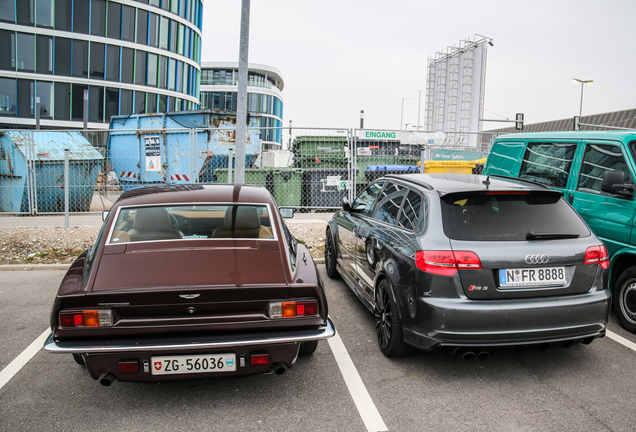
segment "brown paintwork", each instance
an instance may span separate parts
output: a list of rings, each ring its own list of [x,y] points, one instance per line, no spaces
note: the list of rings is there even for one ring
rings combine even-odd
[[[170,343],[179,342],[179,336],[251,334],[319,329],[327,324],[327,303],[318,273],[307,249],[299,242],[296,247],[296,267],[291,266],[290,253],[279,212],[275,211],[270,215],[272,226],[277,234],[277,240],[241,239],[172,240],[107,245],[108,236],[119,207],[188,203],[265,203],[276,209],[270,194],[265,188],[227,185],[188,185],[145,188],[125,192],[113,207],[94,248],[82,254],[69,270],[62,282],[51,315],[51,325],[56,342],[78,341],[87,345],[99,345],[100,341],[115,341],[122,342],[162,337]],[[103,308],[112,310],[114,323],[112,327],[90,328],[60,328],[57,323],[60,310]],[[240,368],[235,375],[268,371],[274,361],[293,365],[300,343],[292,343],[205,351],[246,353],[263,350],[270,353],[270,364],[265,368]],[[268,315],[270,301],[284,301],[289,299],[305,300],[314,299],[318,301],[318,316],[272,320]],[[123,353],[117,354],[90,354],[86,365],[94,378],[105,372],[117,373],[111,369],[119,359],[135,358],[146,359],[159,352]],[[147,374],[117,378],[135,381],[175,379],[184,377],[155,377]],[[184,294],[196,295],[191,299],[179,297]],[[197,373],[186,377],[203,377]],[[170,352],[174,355],[185,352]]]

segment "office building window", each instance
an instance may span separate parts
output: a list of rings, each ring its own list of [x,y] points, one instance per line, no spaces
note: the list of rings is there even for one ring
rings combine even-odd
[[[134,75],[134,50],[126,47],[122,47],[121,58],[121,82],[131,84],[133,84]]]
[[[147,52],[140,50],[136,50],[135,75],[135,84],[142,85],[146,85],[146,79],[147,57]]]
[[[40,35],[36,35],[36,73],[51,74],[53,73],[53,38],[50,36]]]
[[[73,31],[77,33],[89,34],[90,12],[90,2],[85,0],[83,1],[75,1],[72,9],[73,13]]]
[[[147,112],[150,113],[156,113],[157,111],[157,94],[148,92],[147,97]]]
[[[120,57],[120,47],[115,45],[107,45],[106,50],[106,80],[111,81],[119,81]]]
[[[15,32],[6,30],[0,30],[0,46],[4,47],[4,55],[0,56],[0,69],[7,70],[15,70],[16,66],[16,60],[15,37]]]
[[[4,11],[0,16],[0,21],[15,23],[15,0],[0,0],[0,10]]]
[[[36,26],[40,27],[53,28],[53,8],[54,0],[36,0],[35,4],[36,8]]]
[[[159,86],[162,90],[167,88],[167,71],[168,73],[167,57],[163,56],[159,56]]]
[[[17,67],[18,71],[22,71],[35,72],[35,34],[17,33]]]
[[[90,42],[90,78],[99,79],[103,80],[105,76],[104,59],[105,61],[105,45],[102,43],[94,42]]]
[[[89,88],[89,102],[88,121],[93,122],[104,122],[104,87],[91,85]]]
[[[56,82],[54,85],[54,120],[62,120],[66,121],[70,120],[71,84],[69,83]]]
[[[84,121],[84,91],[89,89],[87,85],[77,84],[71,84],[71,98],[72,102],[71,107],[71,117],[73,121]]]
[[[136,42],[144,45],[148,43],[148,20],[149,12],[141,9],[137,9],[137,32]]]
[[[146,92],[140,91],[135,91],[134,94],[134,113],[137,114],[145,114],[146,112]]]
[[[0,115],[5,116],[15,116],[17,111],[17,101],[16,80],[9,78],[0,78]]]
[[[40,100],[40,118],[49,119],[53,117],[53,108],[52,104],[54,99],[53,94],[53,82],[36,81],[36,96],[39,96]]]
[[[106,36],[106,0],[91,0],[91,23],[90,34],[98,36]]]
[[[88,48],[89,46],[88,41],[74,39],[73,41],[72,76],[77,77],[88,78]]]
[[[71,51],[72,43],[71,39],[65,38],[57,37],[54,39],[55,51],[55,67],[54,71],[55,75],[71,76]]]
[[[122,40],[127,41],[134,42],[135,38],[135,8],[126,5],[122,5]]]
[[[58,30],[71,31],[72,15],[72,0],[55,0],[55,23],[54,27]]]
[[[17,19],[17,24],[21,25],[30,26],[34,26],[35,22],[35,13],[33,1],[27,1],[23,0],[21,1],[17,1],[16,5],[17,7],[16,13]]]
[[[148,72],[147,77],[147,85],[155,87],[157,86],[157,68],[158,56],[152,53],[148,53],[148,63],[147,68]]]
[[[108,4],[108,21],[107,36],[111,38],[120,39],[121,35],[122,18],[121,15],[121,4],[110,1]]]
[[[150,13],[149,25],[148,30],[148,44],[153,47],[159,47],[159,15],[152,13]]]
[[[120,92],[120,115],[128,115],[132,114],[133,104],[133,90],[121,89]]]
[[[105,121],[110,123],[110,117],[118,115],[119,99],[119,90],[115,88],[108,88],[108,86],[105,90]]]

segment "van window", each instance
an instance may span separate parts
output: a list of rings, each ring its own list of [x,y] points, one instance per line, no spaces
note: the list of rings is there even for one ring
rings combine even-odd
[[[520,171],[519,178],[535,181],[552,187],[565,188],[567,184],[571,166],[577,145],[574,143],[529,143],[526,150]]]
[[[628,170],[623,153],[620,147],[614,145],[596,144],[588,144],[586,147],[578,185],[578,190],[600,194],[603,176],[607,170],[616,170],[624,172],[624,179],[625,183],[633,184],[633,180]]]

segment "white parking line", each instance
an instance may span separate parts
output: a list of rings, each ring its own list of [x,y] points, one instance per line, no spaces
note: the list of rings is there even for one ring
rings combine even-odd
[[[333,337],[328,340],[329,344],[350,393],[368,432],[374,432],[387,431],[387,428],[380,415],[363,382],[338,333]]]
[[[634,351],[636,351],[636,343],[632,342],[629,340],[609,330],[606,330],[606,335],[610,338],[619,343]]]
[[[50,335],[50,331],[48,328],[20,354],[0,372],[0,389],[29,361],[38,353],[43,346],[46,339]]]

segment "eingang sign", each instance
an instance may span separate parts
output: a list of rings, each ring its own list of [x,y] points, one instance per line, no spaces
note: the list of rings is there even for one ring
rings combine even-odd
[[[364,140],[400,140],[400,133],[397,131],[392,131],[370,130],[358,130],[358,138]]]

